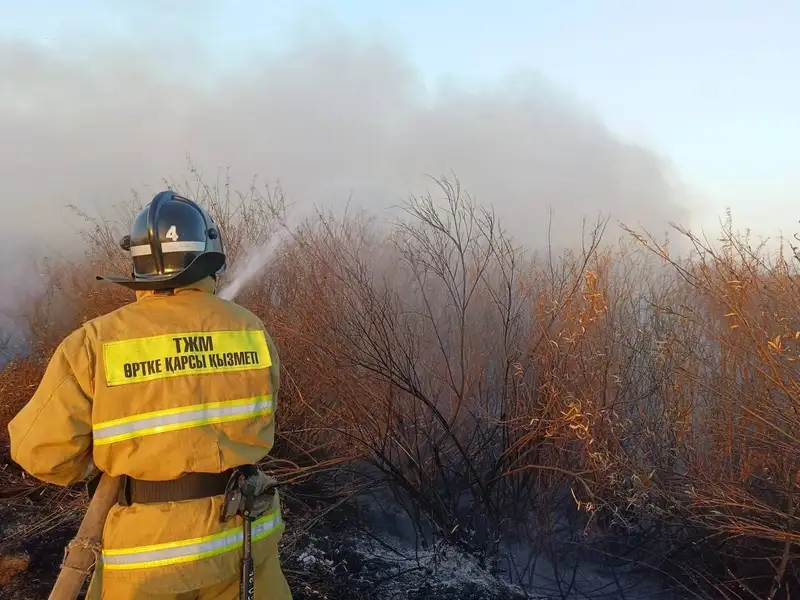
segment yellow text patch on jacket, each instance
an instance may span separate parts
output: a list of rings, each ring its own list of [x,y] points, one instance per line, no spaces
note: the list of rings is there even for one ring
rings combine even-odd
[[[265,369],[271,366],[271,359],[264,331],[252,330],[199,332],[184,332],[103,343],[106,382],[110,386],[121,385],[178,376],[240,371],[252,369]]]

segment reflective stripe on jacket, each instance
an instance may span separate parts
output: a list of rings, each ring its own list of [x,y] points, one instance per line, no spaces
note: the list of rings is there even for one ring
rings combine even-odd
[[[247,309],[213,295],[214,283],[210,278],[169,295],[138,291],[136,302],[85,323],[58,346],[33,397],[9,424],[12,458],[33,476],[58,485],[69,485],[86,477],[94,465],[105,473],[149,480],[169,480],[190,472],[220,472],[241,464],[253,464],[266,456],[274,442],[276,400],[280,383],[278,353],[262,322]],[[221,496],[181,502],[113,507],[104,527],[104,580],[116,577],[143,582],[150,593],[180,593],[237,576],[241,554],[241,519],[219,523]],[[277,492],[272,509],[252,528],[259,541],[254,546],[254,559],[258,562],[275,552],[283,528]]]
[[[239,525],[208,536],[159,544],[110,550],[104,550],[102,555],[103,565],[106,570],[131,570],[181,564],[225,553],[243,547],[243,527]],[[279,511],[273,511],[252,522],[251,537],[253,542],[261,540],[272,534],[280,528],[281,520]]]

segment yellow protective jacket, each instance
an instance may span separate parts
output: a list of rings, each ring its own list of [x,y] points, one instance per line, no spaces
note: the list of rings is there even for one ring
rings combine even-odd
[[[266,456],[274,442],[275,404],[280,382],[278,354],[260,319],[246,309],[214,295],[214,281],[209,278],[169,295],[137,291],[137,302],[87,322],[63,340],[55,352],[32,399],[9,424],[12,458],[34,477],[59,485],[68,485],[86,478],[96,468],[113,476],[126,475],[143,480],[170,480],[190,472],[221,472],[238,465],[255,463]],[[197,500],[113,507],[104,526],[102,563],[104,584],[132,585],[150,594],[178,594],[236,578],[241,570],[242,523],[239,517],[222,524],[219,517],[223,495]],[[252,524],[254,562],[277,558],[277,545],[283,530],[277,492],[272,509]]]

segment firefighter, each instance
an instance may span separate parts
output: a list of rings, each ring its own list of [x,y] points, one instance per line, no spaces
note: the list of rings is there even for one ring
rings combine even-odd
[[[261,320],[245,308],[215,296],[217,275],[225,271],[226,257],[219,229],[204,209],[189,199],[168,191],[159,193],[136,217],[130,234],[120,242],[132,259],[132,277],[96,277],[134,289],[137,301],[85,323],[59,344],[32,399],[9,424],[12,458],[35,478],[64,487],[102,473],[121,477],[121,491],[104,524],[102,549],[88,592],[88,599],[238,599],[243,545],[243,520],[238,516],[226,521],[220,517],[229,481],[246,471],[249,489],[270,490],[255,499],[257,517],[251,523],[256,598],[283,600],[292,598],[279,562],[278,545],[284,528],[275,481],[252,466],[267,455],[274,442],[276,397],[279,387],[279,356]]]

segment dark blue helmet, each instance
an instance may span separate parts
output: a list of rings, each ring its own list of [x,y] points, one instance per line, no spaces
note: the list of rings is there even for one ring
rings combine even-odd
[[[193,283],[207,277],[224,273],[227,258],[219,229],[207,212],[194,202],[171,191],[165,191],[156,195],[152,200],[135,218],[130,235],[124,237],[120,244],[123,249],[129,251],[133,265],[132,278],[108,276],[98,276],[97,279],[111,281],[135,290],[154,290],[169,289]]]

